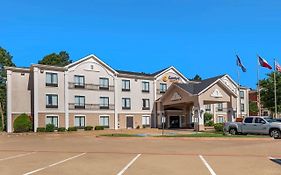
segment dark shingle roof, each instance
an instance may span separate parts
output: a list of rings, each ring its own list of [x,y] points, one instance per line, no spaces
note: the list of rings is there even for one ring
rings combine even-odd
[[[138,72],[131,71],[117,70],[115,70],[119,73],[124,74],[134,75],[141,76],[149,76],[153,77],[160,73],[169,68],[170,67],[163,69],[153,73]]]
[[[175,84],[180,87],[186,91],[192,94],[197,94],[204,90],[205,89],[210,85],[216,81],[224,76],[226,76],[224,75],[226,74],[210,78],[197,82],[180,83]]]

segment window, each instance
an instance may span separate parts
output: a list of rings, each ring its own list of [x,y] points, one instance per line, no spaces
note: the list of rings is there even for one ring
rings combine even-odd
[[[75,124],[74,122],[75,127],[82,128],[86,127],[85,126],[85,117],[83,116],[75,116]]]
[[[205,111],[211,111],[211,105],[209,104],[207,105],[205,105]]]
[[[241,105],[241,112],[244,112],[245,111],[244,106],[246,105],[242,104]]]
[[[149,82],[147,82],[143,81],[142,84],[142,92],[149,92]]]
[[[240,91],[240,98],[243,99],[244,99],[244,91]]]
[[[149,110],[150,108],[150,106],[149,99],[142,99],[143,105],[142,109],[145,110]]]
[[[48,124],[52,124],[56,127],[54,128],[58,128],[58,117],[56,116],[47,116],[46,119],[46,125]]]
[[[261,118],[255,118],[255,123],[260,123],[265,124],[267,122]]]
[[[46,108],[58,108],[58,95],[50,94],[46,94]]]
[[[84,88],[85,86],[85,80],[84,76],[76,75],[74,77],[75,84],[75,88]]]
[[[100,109],[109,109],[109,97],[100,97]]]
[[[218,106],[217,111],[223,111],[223,103],[219,103],[217,104]]]
[[[160,83],[160,93],[165,93],[167,90],[167,84],[163,83]]]
[[[50,86],[57,87],[58,85],[58,74],[56,73],[51,73],[47,72],[46,75],[46,86]]]
[[[130,91],[130,80],[122,80],[122,91]]]
[[[84,109],[85,109],[85,96],[75,96],[75,108]]]
[[[142,116],[142,125],[145,126],[149,126],[150,124],[150,116]]]
[[[218,116],[217,119],[217,123],[224,123],[224,117],[222,116]]]
[[[100,116],[99,126],[100,124],[100,126],[104,126],[105,128],[109,128],[109,116]]]
[[[110,89],[109,88],[109,79],[107,78],[100,78],[100,79],[99,83],[100,81],[99,89],[106,90]]]
[[[249,118],[245,118],[244,123],[252,123],[253,119],[252,117],[247,117]]]
[[[129,98],[122,98],[122,109],[131,109],[131,99]]]

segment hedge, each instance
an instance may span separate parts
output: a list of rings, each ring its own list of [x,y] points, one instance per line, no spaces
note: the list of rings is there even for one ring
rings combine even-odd
[[[0,131],[3,131],[2,124],[2,114],[0,112]]]
[[[53,124],[47,124],[46,127],[46,132],[54,132],[55,128],[55,125]]]
[[[69,126],[68,131],[77,131],[77,127],[70,127]]]
[[[32,128],[32,123],[28,115],[24,113],[22,114],[15,119],[14,122],[13,126],[14,128],[14,132],[29,132]]]
[[[222,132],[223,130],[223,123],[217,123],[213,125],[215,126],[214,127],[217,132]]]
[[[88,126],[84,127],[84,129],[85,131],[89,131],[93,130],[93,126]]]
[[[104,130],[104,126],[95,126],[95,130]]]
[[[37,130],[37,132],[46,132],[46,128],[44,127],[38,127]]]
[[[59,132],[65,132],[66,130],[66,128],[64,127],[60,127],[56,130]]]

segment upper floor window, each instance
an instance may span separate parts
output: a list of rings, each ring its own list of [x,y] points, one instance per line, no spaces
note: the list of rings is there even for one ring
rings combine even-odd
[[[100,97],[100,109],[109,109],[109,97]]]
[[[149,82],[143,81],[142,84],[142,92],[149,92]]]
[[[149,110],[150,108],[150,103],[149,99],[142,99],[143,105],[142,109],[145,110]]]
[[[85,109],[85,96],[75,96],[75,108],[80,108]]]
[[[167,84],[163,83],[160,83],[160,93],[165,93],[167,90]]]
[[[241,112],[244,112],[245,110],[245,105],[243,104],[241,104]]]
[[[46,108],[58,108],[58,95],[52,94],[46,94]]]
[[[211,111],[211,106],[212,105],[209,104],[205,105],[205,111]]]
[[[122,80],[122,91],[130,91],[130,80]]]
[[[75,88],[84,88],[85,86],[85,77],[80,75],[75,75],[74,78],[75,84]]]
[[[108,90],[109,88],[109,79],[107,78],[100,78],[99,81],[100,85],[99,83],[99,89]]]
[[[122,98],[122,109],[131,109],[131,99],[129,98]]]
[[[46,86],[50,86],[57,87],[58,85],[58,74],[57,73],[53,73],[47,72],[46,75]]]
[[[217,106],[217,111],[223,111],[223,103],[218,103]]]
[[[240,91],[240,98],[243,99],[244,99],[244,91]]]

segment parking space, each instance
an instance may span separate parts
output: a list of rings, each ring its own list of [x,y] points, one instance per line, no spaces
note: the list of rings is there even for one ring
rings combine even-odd
[[[24,138],[18,137],[1,138],[10,140],[18,144],[8,145],[4,142],[0,143],[0,164],[1,174],[18,175],[22,175],[41,174],[45,175],[54,174],[113,174],[119,175],[152,174],[159,174],[163,175],[174,174],[198,174],[202,175],[247,174],[269,174],[276,175],[281,173],[281,166],[278,162],[281,156],[280,140],[241,140],[214,140],[191,139],[193,140],[174,139],[128,138],[124,139],[108,138],[97,138],[89,136],[78,137],[74,135],[51,136],[39,136],[41,137],[33,136]],[[271,157],[277,160],[277,163],[270,160]]]

